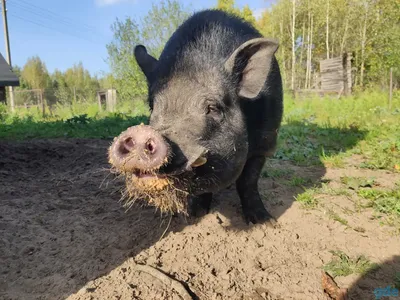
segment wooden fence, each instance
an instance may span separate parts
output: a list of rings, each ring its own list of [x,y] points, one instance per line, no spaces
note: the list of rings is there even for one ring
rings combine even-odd
[[[332,92],[336,92],[347,95],[351,94],[352,85],[351,70],[351,54],[345,53],[342,57],[338,57],[324,60],[320,61],[320,67],[321,89],[323,91]]]
[[[335,96],[339,99],[341,95],[350,95],[352,91],[352,70],[351,63],[352,55],[348,53],[344,53],[341,57],[337,57],[320,61],[320,69],[317,75],[318,79],[318,87],[311,89],[306,89],[308,90],[301,89],[293,91],[293,96],[296,98],[305,98],[313,96],[320,96],[320,97],[328,95],[331,96]]]

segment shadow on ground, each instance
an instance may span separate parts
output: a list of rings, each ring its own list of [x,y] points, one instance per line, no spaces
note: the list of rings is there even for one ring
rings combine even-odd
[[[385,261],[364,275],[351,286],[348,290],[348,300],[356,300],[363,299],[367,300],[384,299],[400,299],[400,256],[394,256],[392,259]]]
[[[89,281],[106,274],[126,260],[153,245],[167,232],[178,232],[191,225],[199,222],[202,218],[194,219],[174,218],[168,227],[169,217],[161,217],[150,207],[134,207],[126,213],[118,202],[123,185],[121,180],[110,177],[106,153],[111,140],[87,139],[62,139],[24,141],[0,141],[0,181],[2,187],[0,191],[0,259],[2,266],[0,277],[0,299],[62,299],[76,292]],[[289,159],[295,148],[297,160],[304,145],[311,149],[304,152],[304,160],[318,160],[317,148],[324,143],[331,154],[349,149],[366,134],[358,132],[354,139],[347,139],[345,144],[341,138],[354,133],[335,128],[321,128],[315,125],[296,123],[291,123],[282,127],[282,142],[281,159]],[[216,215],[221,214],[229,221],[231,230],[246,230],[250,227],[243,222],[239,199],[233,187],[216,196],[211,213]],[[300,190],[295,188],[278,187],[286,193],[284,202],[274,203],[274,189],[278,186],[266,167],[266,178],[260,181],[260,191],[265,195],[265,205],[277,220],[292,205],[294,198]],[[326,171],[321,163],[308,167],[295,166],[286,161],[276,159],[272,162],[276,168],[284,169],[290,165],[294,171],[306,168],[311,180],[304,187],[318,185]],[[299,140],[294,139],[296,133]],[[334,137],[333,142],[328,139]]]

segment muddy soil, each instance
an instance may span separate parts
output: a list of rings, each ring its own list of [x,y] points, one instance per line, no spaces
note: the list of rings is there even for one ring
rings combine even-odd
[[[354,199],[341,195],[323,196],[323,205],[313,210],[304,209],[294,198],[303,189],[289,186],[279,179],[267,178],[261,179],[260,186],[266,206],[278,220],[278,226],[274,228],[265,225],[249,226],[243,223],[238,197],[233,187],[216,195],[210,214],[196,219],[161,216],[153,208],[136,206],[126,212],[120,202],[122,181],[110,174],[106,154],[110,141],[100,140],[68,139],[64,140],[41,140],[26,142],[0,142],[0,299],[62,299],[75,300],[106,299],[183,299],[182,291],[157,277],[138,271],[135,265],[144,264],[162,271],[191,293],[192,299],[328,299],[321,287],[321,268],[333,258],[329,250],[340,250],[351,256],[364,255],[382,267],[372,273],[343,276],[335,279],[341,288],[349,288],[349,299],[375,299],[374,289],[391,285],[396,271],[400,271],[400,237],[393,234],[394,228],[383,223],[368,209],[356,213]],[[327,169],[320,167],[298,167],[278,161],[270,161],[271,166],[312,180],[309,185],[319,185],[322,180],[330,180],[332,185],[339,184],[341,176],[374,176],[382,186],[392,187],[400,176],[382,171],[366,171],[351,167],[344,169]],[[328,212],[333,210],[347,219],[347,225],[332,218]]]

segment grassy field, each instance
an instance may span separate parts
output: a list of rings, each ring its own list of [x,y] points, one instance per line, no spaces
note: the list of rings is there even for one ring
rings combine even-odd
[[[0,105],[0,139],[8,139],[21,140],[33,138],[58,138],[62,137],[67,138],[109,138],[119,134],[124,129],[130,126],[146,122],[149,114],[148,109],[143,102],[137,102],[133,104],[121,103],[117,109],[117,112],[111,113],[100,111],[97,104],[77,104],[71,107],[58,106],[53,108],[51,115],[47,109],[47,115],[43,117],[42,112],[35,109],[28,109],[20,108],[13,114],[9,113],[6,107]]]

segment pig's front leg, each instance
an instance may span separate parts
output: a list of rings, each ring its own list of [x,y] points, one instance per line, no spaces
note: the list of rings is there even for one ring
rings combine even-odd
[[[243,212],[246,223],[252,222],[253,224],[260,223],[269,222],[272,224],[276,223],[276,221],[269,213],[265,208],[261,199],[258,188],[258,181],[264,164],[267,158],[263,156],[256,156],[248,159],[242,172],[240,176],[236,182],[236,186],[241,202]]]
[[[193,217],[198,217],[201,215],[201,211],[203,211],[203,213],[208,214],[210,209],[210,207],[212,200],[212,193],[206,193],[199,196],[194,196],[190,197],[188,201],[189,201],[188,205],[189,215]]]

